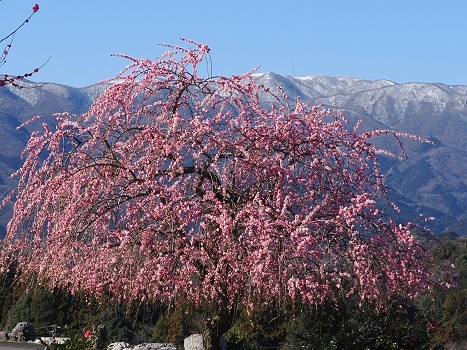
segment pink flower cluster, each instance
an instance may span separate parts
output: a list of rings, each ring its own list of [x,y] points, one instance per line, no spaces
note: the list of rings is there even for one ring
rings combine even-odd
[[[278,95],[256,84],[251,73],[233,77],[201,77],[197,68],[209,52],[208,46],[190,42],[191,48],[172,47],[156,61],[128,57],[130,64],[87,112],[80,116],[58,115],[56,129],[44,125],[44,131],[33,133],[23,154],[25,164],[15,175],[19,181],[13,218],[9,224],[1,255],[4,266],[13,259],[19,264],[23,276],[33,275],[48,284],[97,294],[108,293],[121,300],[147,300],[168,301],[174,298],[187,298],[197,303],[214,302],[229,305],[255,297],[270,300],[285,296],[318,304],[329,298],[356,293],[362,298],[376,303],[401,294],[409,297],[427,289],[433,281],[428,253],[413,238],[409,226],[396,224],[377,208],[377,202],[387,197],[378,167],[377,150],[368,141],[370,134],[359,136],[339,113],[291,100],[281,89]]]

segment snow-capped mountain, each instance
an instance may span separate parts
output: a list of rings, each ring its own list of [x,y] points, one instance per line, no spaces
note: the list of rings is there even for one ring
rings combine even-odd
[[[412,141],[403,141],[409,157],[401,161],[394,158],[382,158],[382,165],[388,177],[386,183],[395,190],[393,196],[402,210],[403,220],[415,220],[420,214],[437,217],[432,227],[437,232],[454,229],[461,235],[467,235],[465,225],[459,224],[467,220],[467,113],[467,86],[452,86],[443,84],[413,83],[400,84],[386,80],[369,81],[350,77],[334,77],[319,75],[295,77],[272,73],[259,73],[254,75],[258,83],[267,86],[273,91],[279,84],[290,97],[299,97],[313,105],[320,104],[342,111],[351,122],[363,117],[362,129],[390,129],[413,134],[433,140],[434,145]],[[26,83],[23,88],[6,87],[0,88],[0,191],[4,192],[15,183],[7,176],[21,166],[20,154],[26,143],[32,128],[16,130],[17,126],[35,115],[46,117],[59,112],[82,113],[89,107],[94,99],[103,91],[104,87],[97,85],[79,89],[52,83],[43,84]],[[386,139],[377,140],[378,145],[393,151],[397,151],[397,144]],[[5,226],[9,213],[5,212],[0,224]]]

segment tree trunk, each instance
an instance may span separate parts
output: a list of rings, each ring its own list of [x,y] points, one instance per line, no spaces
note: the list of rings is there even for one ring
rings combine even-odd
[[[220,345],[221,337],[232,327],[233,317],[233,310],[229,310],[225,309],[220,311],[216,317],[210,322],[208,322],[208,326],[206,330],[203,335],[204,341],[205,350],[221,350],[221,343]]]

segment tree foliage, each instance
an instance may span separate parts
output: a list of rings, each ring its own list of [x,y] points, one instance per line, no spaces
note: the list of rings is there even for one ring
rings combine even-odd
[[[467,239],[460,239],[448,240],[442,245],[435,245],[434,252],[436,258],[440,264],[445,263],[448,261],[453,261],[455,265],[455,279],[457,288],[449,290],[440,290],[435,292],[432,304],[433,311],[433,321],[435,326],[435,330],[433,338],[436,344],[460,343],[467,341]]]
[[[118,300],[162,301],[183,300],[216,305],[225,310],[240,302],[252,300],[272,301],[285,296],[315,305],[344,296],[357,295],[359,300],[379,304],[392,297],[412,297],[436,282],[432,275],[430,254],[412,237],[411,224],[398,224],[385,214],[386,192],[376,155],[382,151],[370,144],[372,137],[380,135],[401,136],[390,131],[359,132],[358,125],[352,128],[341,114],[288,98],[278,86],[279,94],[255,83],[253,72],[231,77],[202,77],[200,73],[209,51],[207,46],[190,42],[190,48],[169,46],[167,52],[154,61],[128,57],[130,64],[82,116],[58,115],[56,129],[44,124],[44,131],[33,133],[23,154],[24,164],[16,174],[20,185],[5,201],[15,197],[14,213],[0,254],[4,266],[17,261],[23,279],[32,277],[53,287],[63,287],[73,291],[83,290],[97,296],[108,293]]]

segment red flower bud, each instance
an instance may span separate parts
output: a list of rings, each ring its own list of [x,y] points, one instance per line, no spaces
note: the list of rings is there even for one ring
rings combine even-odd
[[[39,68],[35,68],[34,71],[36,74],[39,70]]]
[[[32,9],[34,13],[38,11],[39,9],[39,5],[37,4],[35,4]]]

